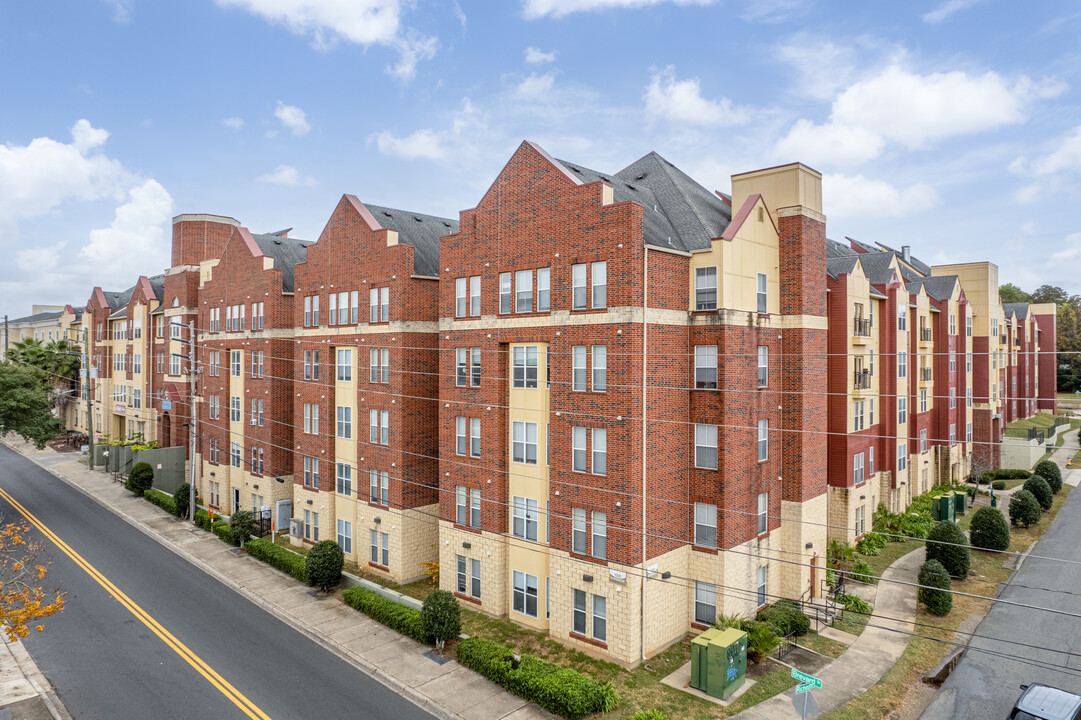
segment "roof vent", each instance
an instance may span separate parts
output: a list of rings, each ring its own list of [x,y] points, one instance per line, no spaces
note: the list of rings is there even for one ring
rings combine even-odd
[[[280,240],[274,240],[274,244],[279,246],[283,244],[282,243]]]
[[[389,211],[385,211],[384,209],[383,214],[387,217],[393,217],[393,216]]]
[[[418,222],[423,222],[421,218],[417,216],[414,216],[413,219]]]
[[[626,187],[631,190],[636,190],[636,188],[634,185],[628,184],[625,183]]]
[[[903,245],[901,255],[903,261],[907,262],[911,262],[910,246],[906,245]]]
[[[639,181],[643,179],[648,175],[644,172],[634,178],[636,180],[634,181]]]
[[[444,221],[443,224],[446,227],[451,227],[451,224],[448,222]]]
[[[599,176],[603,181],[611,183],[611,181],[609,178],[602,175]]]
[[[578,174],[581,174],[581,170],[579,168],[572,166],[570,166],[570,169],[574,172]]]

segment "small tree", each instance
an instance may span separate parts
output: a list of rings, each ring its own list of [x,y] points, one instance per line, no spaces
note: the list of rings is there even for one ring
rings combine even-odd
[[[232,541],[234,545],[243,546],[251,537],[254,527],[254,519],[252,513],[246,510],[238,510],[232,515],[230,524],[232,533]]]
[[[340,583],[342,570],[344,566],[344,555],[340,546],[332,540],[322,540],[315,544],[306,556],[306,566],[310,583],[326,592]]]
[[[1043,460],[1037,464],[1033,470],[1035,474],[1043,477],[1047,482],[1052,492],[1056,494],[1062,489],[1062,477],[1060,468],[1053,462],[1049,460]]]
[[[190,507],[190,485],[183,482],[173,494],[173,499],[175,504],[177,517],[184,518],[188,516]]]
[[[30,533],[30,527],[25,523],[11,523],[0,528],[0,626],[10,641],[17,642],[29,634],[31,623],[63,611],[65,602],[63,593],[41,587],[49,564],[45,557],[45,547],[42,541]],[[42,624],[36,624],[35,628],[39,633],[45,629]]]
[[[938,616],[948,615],[952,608],[952,595],[949,591],[951,584],[950,574],[942,564],[936,560],[929,560],[921,567],[918,577],[918,582],[921,586],[918,591],[918,599],[927,606],[928,611],[932,614]]]
[[[0,436],[13,431],[35,445],[39,450],[45,448],[45,443],[63,431],[63,422],[53,414],[53,403],[50,397],[49,375],[37,368],[10,362],[0,364]]]
[[[1032,475],[1023,483],[1023,489],[1029,491],[1036,499],[1042,510],[1046,511],[1051,509],[1053,501],[1053,493],[1049,484],[1045,478],[1039,475]]]
[[[133,492],[138,496],[143,496],[146,490],[151,489],[154,477],[154,471],[150,464],[145,462],[139,462],[133,466],[129,473],[127,481],[125,485],[127,489]]]
[[[941,521],[936,523],[928,535],[926,549],[926,560],[937,560],[954,577],[964,579],[968,574],[970,566],[970,552],[968,540],[961,529],[955,523],[947,521]]]
[[[1042,511],[1036,498],[1029,490],[1021,489],[1014,493],[1010,501],[1009,508],[1010,521],[1012,525],[1026,527],[1037,524],[1042,516]]]
[[[442,652],[446,641],[455,638],[461,633],[460,606],[452,593],[444,590],[435,590],[426,597],[423,603],[421,613],[421,622],[425,635],[434,641],[438,649]]]
[[[1010,543],[1010,527],[1001,511],[996,508],[982,507],[975,512],[972,518],[970,526],[970,540],[973,547],[991,550],[1008,550]]]

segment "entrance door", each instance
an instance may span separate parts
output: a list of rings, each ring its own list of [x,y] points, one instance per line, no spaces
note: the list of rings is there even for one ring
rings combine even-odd
[[[818,586],[817,569],[818,557],[816,553],[811,559],[810,576],[810,598],[813,599],[818,597]]]
[[[240,488],[233,488],[233,511],[234,513],[242,509],[241,504]]]

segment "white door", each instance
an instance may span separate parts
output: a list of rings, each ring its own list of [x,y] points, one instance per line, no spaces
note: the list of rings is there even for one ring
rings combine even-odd
[[[292,517],[292,500],[277,500],[276,507],[276,512],[275,531],[279,531],[288,530],[290,526],[290,520]]]

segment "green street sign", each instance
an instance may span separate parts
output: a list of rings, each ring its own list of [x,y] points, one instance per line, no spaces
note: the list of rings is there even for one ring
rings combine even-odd
[[[795,669],[791,669],[791,677],[803,683],[806,687],[797,688],[796,692],[799,693],[806,692],[807,689],[823,687],[820,679],[810,675],[801,672]]]
[[[809,683],[800,685],[795,688],[795,694],[798,695],[817,688],[812,684]]]

